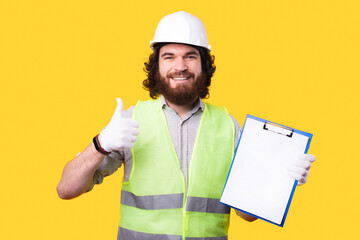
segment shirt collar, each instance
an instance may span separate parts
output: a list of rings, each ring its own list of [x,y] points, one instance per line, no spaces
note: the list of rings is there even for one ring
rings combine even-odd
[[[205,106],[203,101],[202,101],[200,97],[199,97],[193,109],[189,111],[191,112],[189,113],[194,113],[198,111],[200,108],[203,112],[205,107]],[[166,102],[165,98],[162,94],[160,97],[160,99],[162,108],[166,107],[169,108],[170,108]]]

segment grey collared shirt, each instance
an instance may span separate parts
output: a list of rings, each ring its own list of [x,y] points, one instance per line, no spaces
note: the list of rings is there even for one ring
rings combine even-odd
[[[200,98],[194,108],[190,111],[187,114],[182,120],[173,109],[168,106],[163,96],[161,96],[161,103],[167,122],[172,142],[177,154],[182,172],[184,176],[186,184],[187,186],[188,173],[191,157],[196,136],[201,117],[204,110],[204,103]],[[131,170],[132,164],[132,156],[131,149],[128,149],[122,152],[113,152],[107,156],[99,166],[94,175],[93,183],[89,190],[89,191],[93,188],[94,184],[102,184],[104,177],[111,175],[120,168],[125,161],[124,168],[124,181],[128,180]],[[235,140],[234,144],[236,148],[239,138],[241,129],[239,123],[230,114],[235,126]],[[131,118],[134,106],[131,106],[130,108],[122,112],[122,116],[126,118]]]

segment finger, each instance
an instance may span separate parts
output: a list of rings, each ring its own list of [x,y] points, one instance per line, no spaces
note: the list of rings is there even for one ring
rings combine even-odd
[[[307,170],[310,169],[311,165],[311,162],[307,161],[297,160],[299,161],[295,161],[290,164],[290,166],[297,167],[301,167],[307,169]]]
[[[130,123],[131,126],[135,128],[138,128],[139,126],[139,124],[136,120],[132,119],[128,119]]]
[[[298,159],[304,161],[314,162],[316,159],[314,155],[312,154],[304,154],[300,155]]]
[[[121,98],[116,98],[117,103],[117,107],[116,107],[114,115],[120,116],[120,118],[122,113],[123,107],[123,100],[122,102]]]
[[[306,168],[305,170],[304,168],[291,166],[291,167],[288,168],[289,173],[292,173],[303,176],[306,176],[307,172]]]
[[[305,175],[305,177],[301,175],[291,172],[289,172],[289,176],[294,179],[298,181],[297,185],[301,185],[305,183],[306,183],[307,178]]]
[[[300,182],[301,179],[302,181],[304,177],[301,175],[291,172],[289,172],[289,176],[294,179]]]
[[[131,135],[133,136],[137,136],[139,134],[139,130],[136,128],[132,128],[131,131]]]

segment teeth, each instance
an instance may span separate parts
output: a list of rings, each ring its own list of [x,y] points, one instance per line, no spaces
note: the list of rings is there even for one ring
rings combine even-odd
[[[180,80],[186,80],[188,78],[173,78],[173,80],[179,81]]]

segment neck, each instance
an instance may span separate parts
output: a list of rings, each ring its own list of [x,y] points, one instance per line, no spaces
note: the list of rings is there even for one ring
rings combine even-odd
[[[195,100],[191,101],[187,104],[182,105],[178,105],[170,102],[166,99],[165,99],[168,106],[174,110],[181,119],[184,119],[188,112],[193,109],[196,104],[198,99],[196,98]]]

